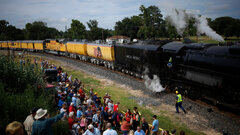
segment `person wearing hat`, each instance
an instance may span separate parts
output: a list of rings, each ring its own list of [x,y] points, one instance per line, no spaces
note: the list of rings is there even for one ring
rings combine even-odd
[[[76,114],[77,111],[76,110],[74,106],[74,103],[72,102],[69,107],[69,112],[74,112]]]
[[[96,96],[98,95],[96,91],[93,96],[93,101],[97,108],[98,108],[99,104],[99,98]]]
[[[100,132],[98,128],[94,128],[94,127],[91,123],[88,127],[88,128],[84,133],[83,135],[100,135]]]
[[[33,108],[31,111],[31,113],[32,114],[28,115],[23,124],[28,135],[31,135],[32,131],[32,126],[35,120],[34,118],[38,109],[37,108]]]
[[[54,117],[50,118],[46,118],[47,116],[47,110],[43,110],[41,107],[40,109],[38,109],[34,118],[37,120],[35,121],[34,122],[32,128],[32,134],[30,135],[51,135],[53,134],[51,128],[52,124],[56,123],[58,121],[64,116],[64,112],[61,113]]]
[[[151,135],[157,135],[159,128],[158,130],[159,122],[157,119],[157,116],[155,115],[153,115],[153,120],[154,120],[152,124],[152,130]]]
[[[179,107],[184,111],[182,112],[186,113],[185,109],[182,107],[182,98],[181,94],[177,91],[176,92],[176,96],[177,94],[176,99],[176,113],[180,113],[179,112],[178,106]]]

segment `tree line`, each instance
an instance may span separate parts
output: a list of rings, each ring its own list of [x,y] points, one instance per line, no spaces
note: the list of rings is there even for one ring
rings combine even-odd
[[[183,31],[182,35],[178,34],[176,29],[170,22],[169,15],[164,19],[161,10],[156,6],[152,6],[146,7],[141,5],[139,9],[142,12],[138,15],[135,15],[130,17],[126,17],[120,21],[115,22],[114,30],[105,29],[98,26],[98,20],[90,20],[86,23],[89,30],[87,30],[85,25],[81,22],[79,20],[73,19],[71,23],[71,27],[64,32],[60,31],[55,28],[48,27],[44,22],[40,21],[36,21],[32,23],[27,23],[24,29],[19,29],[11,25],[5,20],[0,20],[0,40],[33,40],[54,39],[58,39],[63,38],[71,40],[76,39],[86,39],[90,41],[98,40],[100,39],[104,40],[108,37],[115,35],[121,35],[129,37],[132,39],[136,38],[139,39],[156,39],[164,37],[165,38],[174,39],[182,37],[197,36],[197,29],[195,25],[196,20],[193,18],[188,18],[187,25]],[[209,26],[219,34],[226,38],[234,36],[238,38],[240,35],[240,19],[238,19],[226,16],[227,17],[219,17],[213,20],[211,18],[207,18]]]

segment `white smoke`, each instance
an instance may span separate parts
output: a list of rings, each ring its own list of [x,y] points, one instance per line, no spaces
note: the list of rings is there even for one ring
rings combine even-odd
[[[209,27],[208,24],[207,20],[204,16],[200,16],[192,13],[187,13],[185,10],[181,9],[173,9],[175,10],[170,10],[168,13],[168,17],[171,24],[176,27],[177,31],[179,35],[182,35],[185,28],[186,28],[188,19],[191,17],[195,18],[196,20],[195,27],[196,25],[197,29],[198,34],[205,34],[211,38],[218,41],[224,41],[224,39]]]
[[[221,36],[211,29],[208,25],[207,19],[203,16],[196,18],[198,20],[197,27],[198,32],[202,34],[205,34],[213,39],[218,41],[223,42],[224,40]]]
[[[169,17],[170,21],[175,28],[176,28],[179,35],[182,35],[185,28],[187,24],[186,21],[185,17],[186,17],[185,11],[183,10],[179,10],[175,9],[174,11],[170,11]]]
[[[163,88],[160,82],[160,80],[158,76],[157,75],[153,75],[153,79],[151,79],[147,76],[149,75],[144,75],[144,78],[145,82],[144,83],[147,89],[152,90],[154,92],[160,92],[165,90],[165,88]]]

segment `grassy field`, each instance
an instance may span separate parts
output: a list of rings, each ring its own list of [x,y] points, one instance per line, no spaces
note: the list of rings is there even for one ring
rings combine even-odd
[[[190,37],[189,37],[192,41],[200,43],[220,43],[218,41],[214,40],[213,40],[210,38],[206,36],[202,36],[196,37],[197,36],[192,36]],[[226,42],[230,42],[239,41],[240,39],[240,38],[234,37],[230,37],[226,40],[224,41]]]
[[[129,107],[129,109],[133,110],[133,107],[137,106],[142,115],[143,118],[144,116],[151,125],[152,121],[152,115],[154,115],[155,114],[144,105],[140,106],[135,100],[128,98],[133,96],[134,95],[123,88],[125,87],[119,87],[119,85],[110,82],[110,83],[105,80],[97,79],[97,78],[77,70],[73,69],[73,68],[66,65],[61,65],[63,64],[58,61],[52,60],[48,60],[49,62],[54,64],[58,66],[62,66],[64,70],[65,71],[70,75],[72,75],[72,78],[77,78],[81,80],[81,81],[84,85],[86,90],[88,90],[92,88],[97,92],[99,96],[103,97],[105,93],[109,93],[110,94],[112,99],[116,102],[120,102],[120,110],[122,111],[126,111]],[[174,119],[179,119],[178,117],[174,116],[170,117],[166,115],[167,111],[161,110],[161,111],[157,113],[158,119],[160,124],[160,128],[171,131],[171,130],[176,129],[178,135],[181,130],[182,130],[186,132],[186,134],[190,135],[203,135],[205,134],[197,131],[190,130],[187,126],[183,124],[178,122],[174,122]],[[33,59],[33,56],[29,56],[26,58]],[[154,108],[158,109],[157,107]]]

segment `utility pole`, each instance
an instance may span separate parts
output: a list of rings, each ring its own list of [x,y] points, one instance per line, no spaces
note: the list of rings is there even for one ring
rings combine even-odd
[[[104,40],[103,29],[102,30],[102,40]]]

